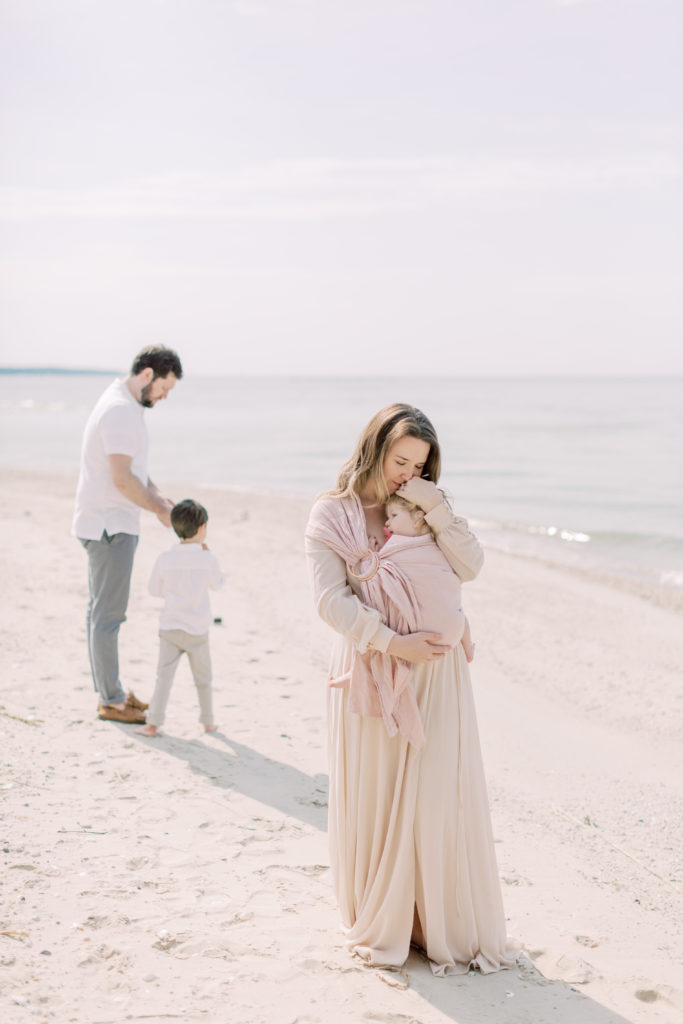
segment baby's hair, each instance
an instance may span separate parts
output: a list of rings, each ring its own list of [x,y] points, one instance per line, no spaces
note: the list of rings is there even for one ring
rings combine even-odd
[[[419,524],[425,528],[421,531],[424,533],[431,529],[426,521],[424,512],[418,504],[410,501],[399,494],[395,493],[390,495],[385,505],[386,510],[392,505],[408,511],[414,523]],[[447,493],[443,490],[439,489],[444,501],[450,506]]]
[[[395,505],[402,509],[412,512],[419,509],[419,507],[416,503],[412,502],[398,494],[392,494],[388,499],[386,503],[387,508],[391,505]]]
[[[202,526],[208,522],[208,514],[204,506],[191,499],[185,499],[175,505],[171,511],[171,523],[176,534],[181,539],[188,540],[194,537]]]
[[[425,533],[429,532],[429,526],[425,520],[425,513],[416,503],[412,502],[398,494],[393,494],[388,499],[385,506],[388,512],[390,505],[407,511],[415,525],[421,533]]]

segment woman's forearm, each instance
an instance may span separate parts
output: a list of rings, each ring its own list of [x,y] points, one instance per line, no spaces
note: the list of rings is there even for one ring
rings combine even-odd
[[[370,647],[384,652],[395,635],[383,622],[381,614],[378,610],[363,604],[350,588],[346,576],[346,568],[343,560],[322,542],[307,537],[305,544],[310,580],[318,613],[322,619],[336,631],[346,637],[363,653]]]

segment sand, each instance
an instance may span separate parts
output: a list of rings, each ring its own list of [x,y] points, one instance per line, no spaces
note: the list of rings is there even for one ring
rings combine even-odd
[[[532,561],[490,551],[481,578],[465,587],[466,607],[478,645],[473,675],[509,933],[527,950],[516,968],[495,975],[434,978],[423,958],[413,952],[403,972],[370,970],[347,956],[331,889],[327,846],[325,692],[329,630],[316,619],[309,597],[301,539],[308,503],[233,492],[192,491],[211,511],[209,543],[229,575],[228,587],[214,598],[214,614],[223,620],[211,634],[219,733],[203,735],[188,667],[180,665],[163,734],[146,741],[130,727],[98,721],[83,635],[87,591],[85,554],[69,532],[75,478],[4,470],[2,494],[3,641],[0,680],[0,865],[0,1017],[4,1020],[111,1024],[130,1020],[268,1024],[372,1022],[391,1024],[616,1024],[620,1022],[674,1022],[683,1009],[680,927],[683,879],[680,843],[683,632],[679,610],[607,584]],[[173,539],[155,519],[146,515],[134,572],[129,618],[121,633],[122,677],[143,699],[151,695],[156,657],[158,603],[145,590],[153,560]],[[176,499],[188,496],[183,487],[163,487]]]

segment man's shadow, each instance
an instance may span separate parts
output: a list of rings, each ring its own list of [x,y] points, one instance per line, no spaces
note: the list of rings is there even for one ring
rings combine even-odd
[[[271,758],[250,747],[219,732],[211,734],[212,740],[218,740],[225,745],[226,751],[221,751],[198,740],[187,740],[163,734],[148,743],[163,753],[185,761],[192,772],[204,776],[221,788],[236,791],[276,810],[325,832],[327,826],[327,805],[328,777],[324,773],[311,776],[288,764]]]
[[[565,982],[548,980],[524,957],[516,967],[483,977],[477,972],[445,979],[434,977],[425,956],[412,949],[405,967],[411,989],[457,1024],[481,1024],[483,1006],[490,1024],[629,1024],[627,1019],[596,1002]],[[185,761],[192,772],[205,777],[222,789],[237,791],[280,813],[293,817],[321,831],[326,831],[328,778],[324,773],[311,776],[290,765],[270,757],[217,731],[211,736],[225,745],[225,751],[211,747],[199,740],[187,740],[163,734],[148,743],[159,751]]]

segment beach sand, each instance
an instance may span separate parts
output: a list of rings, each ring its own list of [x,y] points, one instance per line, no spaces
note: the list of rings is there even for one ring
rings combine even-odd
[[[88,670],[84,626],[87,591],[85,552],[69,534],[75,478],[5,470],[2,491],[3,636],[0,681],[1,800],[0,1017],[7,1022],[52,1021],[88,1024],[144,1020],[252,1024],[366,1022],[385,1024],[616,1024],[620,1022],[674,1022],[683,1010],[680,919],[683,876],[680,845],[683,633],[679,611],[620,589],[523,558],[491,552],[480,578],[463,589],[477,648],[473,677],[509,933],[527,950],[517,967],[494,975],[434,978],[422,956],[412,953],[403,972],[369,969],[347,956],[331,889],[327,844],[325,692],[330,631],[314,616],[301,547],[309,503],[231,492],[191,491],[210,509],[209,543],[228,574],[228,586],[213,598],[214,614],[223,618],[211,634],[218,733],[203,735],[188,665],[179,668],[163,732],[155,741],[142,738],[129,726],[100,722]],[[174,538],[152,516],[144,516],[127,622],[121,632],[122,678],[141,698],[150,699],[156,662],[158,602],[145,589],[153,560]],[[175,500],[191,495],[161,482]]]

